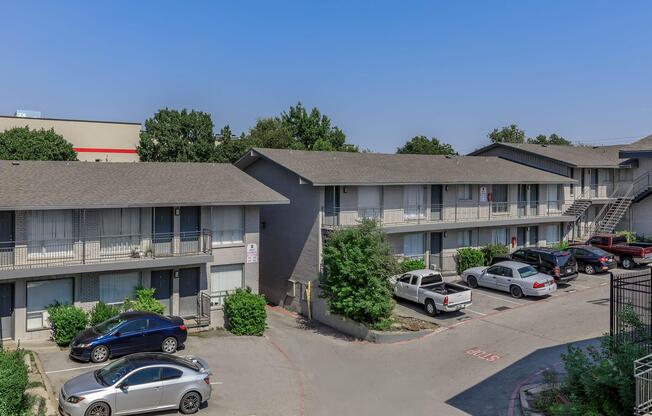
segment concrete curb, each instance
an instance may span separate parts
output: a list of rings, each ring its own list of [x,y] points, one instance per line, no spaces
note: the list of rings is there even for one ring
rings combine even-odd
[[[367,341],[382,344],[388,344],[409,341],[427,336],[435,332],[435,329],[425,329],[427,330],[413,331],[405,331],[397,332],[369,330],[368,331]]]
[[[536,411],[532,410],[529,400],[532,396],[532,395],[537,394],[555,387],[555,385],[544,383],[533,384],[523,385],[519,390],[519,396],[521,411],[522,416],[544,416],[543,413]]]
[[[48,396],[48,400],[50,400],[53,409],[58,409],[58,404],[56,400],[56,396],[53,390],[48,376],[45,371],[42,363],[39,356],[36,352],[32,351],[32,352],[37,369],[40,374],[43,381],[44,387]]]
[[[424,337],[435,332],[435,329],[429,329],[417,331],[379,331],[370,329],[363,324],[339,315],[329,313],[322,316],[317,317],[316,320],[336,330],[352,337],[370,342],[381,344],[388,344],[408,341]]]

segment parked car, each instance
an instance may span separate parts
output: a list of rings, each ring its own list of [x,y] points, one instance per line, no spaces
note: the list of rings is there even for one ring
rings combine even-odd
[[[441,311],[448,312],[461,310],[471,305],[472,301],[471,289],[456,284],[444,282],[442,275],[439,272],[427,269],[409,271],[401,275],[394,276],[391,280],[394,285],[394,296],[424,305],[425,312],[430,316],[434,316]]]
[[[115,361],[100,369],[82,374],[66,382],[59,391],[59,413],[64,416],[99,416],[120,415],[178,409],[185,414],[190,414],[198,411],[200,404],[209,400],[212,392],[210,381],[210,369],[204,360],[193,356],[183,357],[159,353],[140,353],[130,355]]]
[[[648,243],[628,243],[626,237],[613,234],[600,234],[590,238],[586,244],[599,248],[616,256],[621,265],[626,269],[632,269],[638,264],[647,264],[652,263],[652,244]]]
[[[167,317],[150,312],[134,311],[120,314],[86,330],[73,339],[70,345],[70,356],[80,361],[92,361],[98,363],[106,361],[110,357],[114,357],[142,351],[162,351],[168,353],[172,353],[185,343],[187,336],[187,329],[181,317]]]
[[[514,261],[504,261],[488,267],[476,267],[465,270],[462,274],[462,278],[472,289],[480,286],[508,292],[515,298],[520,298],[523,296],[545,296],[555,292],[557,288],[555,281],[551,276],[538,272],[532,265]]]
[[[553,277],[557,283],[567,283],[577,278],[578,274],[577,263],[569,251],[543,247],[533,247],[531,248],[525,248],[517,250],[509,256],[510,260],[528,264],[536,268],[541,273],[547,274]]]
[[[575,259],[578,265],[578,269],[589,275],[601,272],[605,272],[616,267],[617,263],[613,255],[599,248],[588,245],[583,245],[579,246],[571,246],[568,250]]]

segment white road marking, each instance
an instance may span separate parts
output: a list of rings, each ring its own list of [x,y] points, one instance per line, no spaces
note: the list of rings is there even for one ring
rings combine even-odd
[[[224,383],[222,382],[212,382],[209,384],[214,385],[221,385]]]
[[[605,283],[601,283],[600,286],[604,286],[609,284],[609,282],[603,282]]]
[[[469,308],[466,308],[463,310],[468,311],[482,316],[486,316],[488,315],[480,312],[478,312],[473,310]]]
[[[588,286],[581,285],[574,283],[572,285],[580,288],[587,289],[591,287]]]
[[[96,364],[98,365],[83,366],[70,368],[59,370],[47,371],[44,373],[48,374],[52,374],[56,373],[72,371],[84,369],[99,367],[106,365],[104,364]]]
[[[494,299],[506,302],[511,303],[518,305],[523,305],[525,304],[521,303],[507,299],[502,298],[500,297],[489,295],[485,293],[476,291],[473,292],[474,297],[476,295],[480,295],[488,297]]]

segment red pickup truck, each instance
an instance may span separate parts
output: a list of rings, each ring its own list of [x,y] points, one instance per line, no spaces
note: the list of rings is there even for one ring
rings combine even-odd
[[[600,248],[616,256],[618,260],[625,269],[630,269],[634,267],[638,264],[647,264],[652,263],[652,244],[648,243],[627,243],[626,237],[613,234],[599,234],[593,236],[588,240],[587,244]]]

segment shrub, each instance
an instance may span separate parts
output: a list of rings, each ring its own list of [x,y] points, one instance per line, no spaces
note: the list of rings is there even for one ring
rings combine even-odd
[[[324,272],[320,279],[321,296],[325,298],[331,312],[336,313],[365,324],[372,325],[390,316],[394,306],[392,291],[389,278],[400,270],[387,241],[386,234],[376,226],[373,220],[363,220],[359,226],[333,231],[326,240],[324,246]]]
[[[426,268],[425,262],[421,259],[410,259],[404,261],[400,263],[401,273],[404,273],[415,270],[424,269]]]
[[[66,304],[57,304],[48,307],[49,320],[51,327],[52,337],[59,346],[67,346],[73,338],[86,328],[88,321],[88,317],[85,311],[79,308]]]
[[[139,287],[135,289],[135,300],[133,301],[126,299],[123,307],[125,311],[131,310],[138,311],[146,311],[161,314],[163,314],[165,310],[165,306],[154,297],[155,292],[155,288],[147,288]]]
[[[624,231],[620,231],[617,233],[618,235],[626,237],[628,243],[631,243],[636,241],[637,239],[637,235],[632,231],[626,230],[622,230]]]
[[[487,244],[481,249],[484,256],[484,265],[489,265],[493,264],[495,258],[500,257],[504,257],[509,254],[509,250],[507,246],[502,244]]]
[[[101,301],[99,301],[92,309],[89,315],[90,325],[93,326],[105,321],[119,314],[120,312],[120,308],[115,306],[108,305]]]
[[[470,248],[461,248],[457,250],[458,255],[457,258],[457,273],[460,274],[465,270],[473,267],[477,267],[484,266],[485,262],[485,258],[483,253],[480,249]]]
[[[24,363],[24,351],[19,349],[11,352],[0,350],[0,415],[17,416],[23,413],[25,396],[24,394],[28,384],[28,378],[27,369]]]
[[[563,240],[552,245],[552,248],[556,250],[561,250],[559,251],[567,250],[569,247],[569,243],[567,240]]]
[[[264,296],[252,293],[250,288],[244,289],[238,288],[236,292],[226,297],[224,304],[224,310],[227,329],[235,335],[253,335],[260,336],[264,333],[266,326],[266,312],[265,308],[266,302]]]

